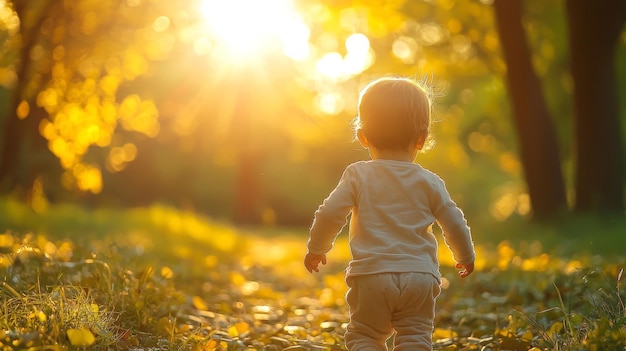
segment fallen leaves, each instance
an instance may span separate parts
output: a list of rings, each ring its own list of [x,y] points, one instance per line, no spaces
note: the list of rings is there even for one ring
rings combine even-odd
[[[192,246],[186,259],[157,256],[159,265],[138,260],[146,253],[123,241],[82,244],[65,239],[57,243],[38,236],[35,240],[0,234],[0,242],[8,245],[0,256],[5,277],[1,295],[6,306],[10,306],[1,317],[9,323],[1,326],[6,336],[0,342],[16,350],[27,347],[55,350],[67,347],[133,349],[181,349],[195,351],[262,351],[302,350],[336,351],[345,350],[343,337],[348,322],[343,262],[335,260],[318,275],[308,275],[295,255],[281,255],[285,261],[267,263],[246,252],[234,252],[226,259],[222,256],[195,252]],[[496,257],[485,256],[482,269],[467,279],[459,280],[453,268],[442,265],[444,287],[438,300],[433,341],[434,350],[480,350],[484,351],[566,349],[593,349],[595,345],[611,345],[623,348],[626,337],[623,297],[620,287],[623,261],[609,263],[597,258],[564,259],[544,253],[538,245],[530,245],[530,253],[517,250],[505,241],[494,251]],[[284,237],[271,242],[267,238],[264,247],[283,245]],[[575,269],[593,263],[598,269]]]
[[[95,343],[96,339],[92,332],[85,328],[80,328],[78,329],[68,329],[66,333],[71,345],[73,346],[82,347],[93,345]]]

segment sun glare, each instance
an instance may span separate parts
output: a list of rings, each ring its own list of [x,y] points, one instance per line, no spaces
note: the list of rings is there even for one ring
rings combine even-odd
[[[280,43],[284,54],[296,60],[305,60],[309,54],[309,46],[308,42],[310,33],[309,29],[293,6],[291,0],[203,0],[200,10],[208,30],[217,43],[224,46],[231,54],[240,57],[262,52],[274,43]]]
[[[292,0],[200,0],[199,14],[204,22],[202,37],[194,42],[194,51],[199,54],[211,53],[211,57],[220,57],[225,65],[247,65],[262,61],[258,59],[264,55],[281,54],[295,61],[297,69],[304,71],[313,84],[334,86],[338,82],[345,81],[364,72],[372,66],[376,59],[368,37],[365,33],[354,32],[343,38],[327,33],[322,33],[321,38],[312,39],[310,28],[305,20],[306,16],[299,12]],[[340,91],[331,88],[317,94],[315,104],[320,113],[330,115],[340,114],[345,108],[347,104]],[[343,39],[345,50],[336,46],[323,44],[324,35],[337,45]],[[163,26],[168,23],[158,23]]]

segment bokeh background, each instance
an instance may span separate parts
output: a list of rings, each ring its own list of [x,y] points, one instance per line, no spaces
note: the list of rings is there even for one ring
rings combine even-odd
[[[626,111],[626,2],[619,0],[418,0],[414,1],[210,0],[50,0],[40,1],[0,0],[0,190],[3,197],[25,202],[39,213],[57,204],[71,203],[88,208],[128,208],[162,204],[242,225],[307,226],[315,209],[337,182],[346,164],[369,157],[353,138],[350,120],[355,116],[358,91],[371,80],[388,74],[411,77],[429,86],[434,94],[434,149],[418,156],[417,162],[443,176],[453,196],[473,223],[501,222],[513,219],[550,219],[579,213],[624,215],[624,134]]]

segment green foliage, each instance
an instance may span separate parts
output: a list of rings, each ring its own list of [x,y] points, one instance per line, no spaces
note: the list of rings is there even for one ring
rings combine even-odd
[[[468,205],[480,214],[485,208],[469,202],[470,198],[484,198],[484,191],[503,179],[520,181],[514,169],[501,171],[499,157],[503,152],[511,157],[511,127],[504,120],[506,105],[492,102],[503,100],[504,89],[492,66],[501,66],[490,6],[468,0],[457,2],[345,2],[296,1],[299,10],[310,29],[311,58],[292,62],[277,52],[258,52],[243,59],[223,56],[198,12],[199,0],[173,4],[166,1],[136,2],[86,1],[70,6],[52,6],[48,12],[43,3],[36,7],[22,6],[22,1],[8,2],[6,13],[26,20],[10,32],[13,43],[11,61],[0,63],[12,72],[13,81],[30,85],[24,100],[23,116],[39,129],[19,132],[46,139],[48,148],[63,164],[62,178],[45,167],[40,185],[45,196],[81,202],[76,193],[67,194],[61,187],[101,194],[92,199],[100,204],[148,204],[154,199],[187,204],[214,215],[232,218],[242,164],[250,164],[258,187],[246,190],[257,214],[274,213],[275,222],[305,225],[322,195],[332,188],[346,164],[368,156],[355,144],[351,144],[350,118],[354,116],[358,89],[370,78],[389,73],[428,78],[438,95],[435,132],[439,146],[423,160],[452,182],[453,175],[467,170],[474,157],[489,159],[484,165],[495,178],[466,188],[484,190],[480,195],[468,197]],[[369,38],[374,65],[361,74],[326,78],[314,68],[323,56],[331,52],[346,55],[345,39],[357,32]],[[39,58],[24,63],[29,72],[19,73],[20,56],[31,42],[38,47]],[[487,141],[487,147],[475,149],[467,142],[472,135]],[[334,99],[336,107],[325,113],[320,102],[324,98]],[[392,53],[394,45],[410,49],[402,59]],[[5,84],[15,96],[20,95],[20,85]],[[42,72],[39,80],[28,79],[31,70]],[[6,105],[8,118],[14,119],[15,106]],[[461,185],[454,185],[458,193],[467,193]],[[38,30],[38,20],[45,24]]]
[[[60,1],[37,2],[37,6],[26,6],[24,1],[5,1],[0,14],[0,34],[8,43],[0,49],[0,101],[3,141],[21,149],[13,153],[17,165],[7,164],[12,177],[24,180],[23,189],[33,186],[52,199],[111,205],[147,205],[156,200],[193,208],[215,216],[232,218],[238,204],[237,190],[247,191],[257,223],[272,217],[276,223],[305,225],[322,195],[332,188],[345,164],[368,156],[351,142],[349,119],[354,116],[358,90],[371,78],[389,74],[412,76],[432,83],[435,94],[435,125],[436,149],[417,159],[444,176],[462,207],[472,214],[487,213],[498,220],[529,212],[517,149],[504,80],[505,69],[490,1],[461,0],[419,1],[294,1],[311,34],[307,42],[312,54],[305,61],[291,60],[270,44],[252,55],[227,56],[199,8],[204,1],[87,1],[64,6]],[[525,0],[524,22],[535,65],[556,124],[568,188],[574,183],[571,108],[572,81],[567,70],[567,37],[564,1]],[[316,70],[325,54],[347,55],[346,39],[356,33],[367,36],[372,61],[364,72],[327,77]],[[257,176],[249,189],[237,182],[243,172]],[[624,34],[617,49],[617,62],[623,61],[625,47]],[[624,91],[624,68],[619,66],[618,86]],[[25,126],[7,130],[18,117],[24,118]],[[29,148],[33,137],[40,141],[41,149]],[[10,178],[0,186],[15,187]],[[41,162],[52,155],[53,163]]]

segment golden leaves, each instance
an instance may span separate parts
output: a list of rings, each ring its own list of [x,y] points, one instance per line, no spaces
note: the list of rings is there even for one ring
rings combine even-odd
[[[39,126],[39,132],[48,141],[50,151],[59,158],[61,165],[66,170],[61,183],[67,188],[76,187],[83,191],[89,191],[97,195],[103,188],[100,166],[93,164],[84,164],[82,160],[84,156],[92,146],[105,147],[110,145],[119,120],[126,130],[138,132],[153,137],[159,133],[158,110],[151,100],[143,100],[137,95],[130,95],[119,104],[112,102],[110,97],[115,94],[121,79],[113,75],[108,75],[97,81],[91,78],[81,82],[67,82],[56,87],[49,87],[39,93],[37,103],[52,115],[49,119],[42,119]],[[135,159],[137,152],[136,146],[130,142],[120,146],[116,146],[111,149],[106,165],[108,170],[114,172],[123,170],[127,163]],[[27,117],[29,109],[27,102],[23,102],[18,109],[18,116]]]
[[[110,151],[107,160],[107,170],[111,172],[118,172],[124,169],[128,163],[134,160],[137,154],[137,147],[131,143],[127,143],[122,146],[113,147]]]
[[[166,279],[172,279],[174,275],[174,273],[171,268],[165,266],[161,268],[161,276]]]
[[[238,322],[231,326],[228,330],[229,335],[233,337],[237,337],[242,336],[246,334],[250,331],[250,327],[248,323],[244,322]]]
[[[192,304],[194,307],[195,308],[199,310],[204,311],[208,310],[208,307],[206,302],[202,298],[198,296],[194,296],[192,299]]]
[[[16,110],[16,114],[19,119],[24,119],[29,115],[30,111],[30,106],[27,100],[22,100],[19,104]]]
[[[50,46],[37,45],[32,52],[28,75],[35,74],[47,80],[25,76],[17,78],[15,66],[0,67],[0,85],[11,86],[20,80],[29,81],[25,91],[16,92],[26,98],[15,108],[17,118],[23,119],[30,115],[35,105],[44,109],[48,116],[42,120],[39,126],[39,132],[48,142],[49,149],[59,160],[65,172],[62,181],[63,186],[95,193],[102,190],[101,159],[85,162],[83,157],[94,148],[106,148],[110,146],[119,123],[127,130],[155,137],[159,131],[158,112],[154,103],[149,100],[140,100],[129,114],[127,101],[135,101],[137,96],[132,96],[127,100],[117,101],[120,86],[147,73],[151,59],[164,59],[168,54],[175,40],[162,24],[161,31],[151,28],[157,10],[144,6],[132,8],[109,1],[84,1],[63,6],[53,6],[45,16],[38,42],[50,42]],[[14,11],[8,6],[0,6],[0,18],[4,19],[13,36],[13,28],[19,31],[19,19]],[[123,162],[111,162],[113,170],[120,171],[127,162],[133,161],[135,152],[130,152],[124,147]],[[18,48],[6,44],[2,51],[15,50],[9,57],[19,57]],[[37,11],[34,7],[19,14],[29,18],[35,16]],[[119,155],[119,149],[113,152]]]
[[[78,329],[67,329],[67,336],[72,346],[82,347],[89,346],[95,343],[96,339],[92,332],[84,328]]]
[[[136,94],[133,94],[126,97],[119,106],[119,118],[122,125],[126,130],[139,132],[151,137],[155,137],[159,131],[158,117],[159,113],[155,103],[149,100],[142,100],[140,96]]]
[[[438,339],[454,338],[458,337],[458,333],[454,331],[449,329],[439,328],[435,328],[433,332],[433,339],[437,340]]]

